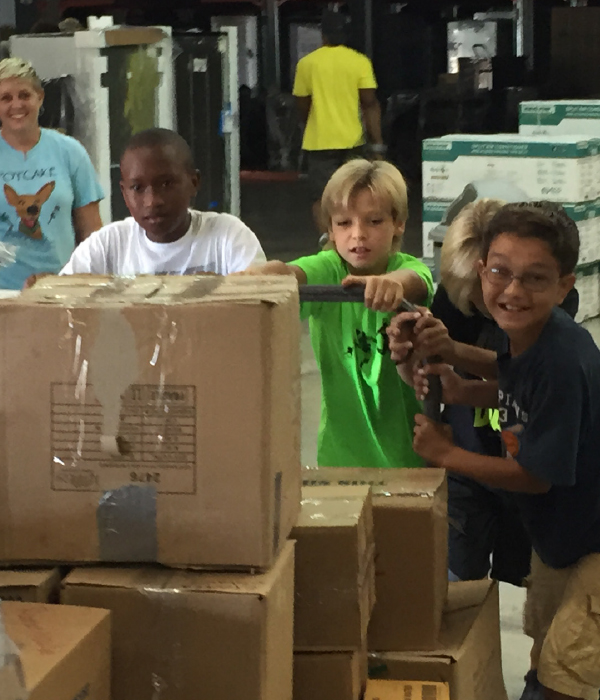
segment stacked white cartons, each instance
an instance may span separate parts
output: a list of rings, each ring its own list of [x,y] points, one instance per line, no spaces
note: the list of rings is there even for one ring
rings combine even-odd
[[[558,136],[562,134],[575,134],[582,138],[600,138],[600,100],[562,100],[558,101],[531,101],[520,103],[519,134],[527,136],[531,135]],[[600,315],[600,227],[600,200],[596,204],[596,215],[593,219],[594,225],[590,225],[583,232],[580,223],[581,249],[577,277],[577,285],[580,295],[580,310],[577,318],[582,320]]]
[[[519,116],[519,134],[526,136],[556,136],[564,134],[575,134],[598,138],[600,134],[600,100],[563,100],[559,101],[528,101],[520,103]]]
[[[423,257],[433,258],[433,243],[430,239],[431,230],[441,222],[449,205],[462,194],[467,185],[473,184],[476,190],[502,199],[502,193],[508,187],[522,192],[523,200],[546,200],[560,203],[577,223],[581,238],[581,253],[580,264],[588,265],[600,259],[600,225],[598,201],[600,194],[600,130],[598,138],[582,135],[557,134],[531,135],[516,134],[472,135],[459,134],[424,140],[423,145]],[[598,271],[585,268],[578,276],[578,287],[581,297],[582,312],[587,319],[600,313],[599,303],[593,280],[598,278]]]

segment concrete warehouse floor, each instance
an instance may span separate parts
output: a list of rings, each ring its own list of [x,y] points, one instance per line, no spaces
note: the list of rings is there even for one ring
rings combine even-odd
[[[268,257],[290,260],[301,255],[317,252],[317,238],[310,216],[310,200],[306,181],[301,180],[297,182],[282,182],[266,183],[248,182],[242,184],[242,218],[258,235]],[[523,678],[528,668],[531,642],[522,632],[522,614],[525,591],[503,583],[501,589],[501,624],[504,674],[509,700],[519,700],[524,686]],[[320,379],[310,344],[307,325],[304,324],[302,339],[302,459],[304,464],[316,464],[317,435],[320,413]],[[416,256],[421,255],[420,204],[417,185],[411,188],[410,215],[403,243],[403,250]],[[600,346],[600,318],[586,324],[595,339]]]

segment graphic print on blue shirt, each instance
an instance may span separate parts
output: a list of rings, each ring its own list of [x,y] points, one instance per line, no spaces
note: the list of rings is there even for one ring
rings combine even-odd
[[[44,185],[34,194],[19,194],[8,184],[4,184],[4,191],[8,204],[16,210],[16,213],[19,218],[19,224],[18,231],[34,239],[40,240],[44,237],[40,223],[40,219],[42,207],[47,201],[55,187],[55,181],[50,181]]]
[[[508,459],[514,458],[521,467],[548,487],[545,493],[519,493],[515,495],[523,520],[537,553],[546,564],[555,568],[569,566],[588,554],[600,551],[600,472],[597,467],[600,450],[600,353],[591,336],[562,310],[555,309],[534,345],[516,357],[505,354],[498,357],[499,407],[503,441]]]
[[[43,272],[58,273],[67,262],[75,246],[75,232],[73,224],[73,211],[103,198],[103,194],[88,155],[82,145],[74,139],[51,130],[42,129],[38,143],[26,153],[14,149],[0,136],[0,288],[20,289],[31,274]]]

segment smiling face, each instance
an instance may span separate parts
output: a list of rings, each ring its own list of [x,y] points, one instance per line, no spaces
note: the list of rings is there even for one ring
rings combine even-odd
[[[150,240],[164,243],[176,241],[185,234],[189,226],[189,217],[188,208],[198,188],[199,176],[181,163],[171,146],[152,147],[142,147],[126,151],[121,162],[121,189],[128,209],[138,224],[144,229]]]
[[[395,220],[390,206],[374,196],[370,189],[365,188],[360,190],[351,197],[347,207],[338,207],[332,212],[330,228],[330,239],[334,244],[339,255],[347,262],[350,273],[361,275],[385,274],[395,238],[401,236],[405,225]]]
[[[523,238],[510,233],[502,233],[491,242],[486,262],[480,262],[479,266],[482,284],[483,299],[486,307],[494,319],[509,337],[513,354],[519,354],[535,343],[555,306],[560,305],[574,284],[576,278],[572,274],[561,276],[558,261],[553,257],[549,244],[538,238]]]
[[[39,128],[38,118],[44,97],[43,91],[35,87],[29,80],[18,78],[6,78],[0,81],[0,120],[3,132],[19,134],[33,132]]]

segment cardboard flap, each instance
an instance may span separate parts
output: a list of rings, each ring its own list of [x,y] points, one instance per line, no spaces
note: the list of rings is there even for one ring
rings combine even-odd
[[[246,573],[226,572],[206,572],[178,571],[173,574],[165,588],[165,592],[171,591],[207,592],[228,594],[266,596],[280,578],[283,571],[289,566],[289,562],[294,556],[294,542],[287,542],[275,564],[269,571],[252,575]]]
[[[142,275],[134,277],[120,277],[101,275],[44,276],[33,288],[24,291],[18,298],[5,300],[5,304],[47,304],[71,306],[101,306],[143,304],[224,303],[265,303],[277,304],[288,300],[291,295],[297,295],[297,281],[291,276],[242,276],[194,275],[186,276],[166,275],[162,276]]]
[[[307,487],[302,490],[302,509],[296,525],[298,527],[357,527],[370,492],[370,486],[358,486],[356,487]]]
[[[378,497],[412,497],[412,496],[433,498],[446,483],[446,474],[444,470],[427,468],[419,469],[390,469],[303,467],[303,486],[360,485],[368,485],[372,487],[373,494]]]
[[[138,588],[142,589],[149,587],[163,589],[172,576],[170,571],[157,567],[127,568],[93,567],[91,568],[75,568],[63,581],[63,587],[74,586],[83,586],[117,588]]]
[[[56,576],[56,569],[45,570],[32,570],[24,569],[22,570],[0,570],[0,588],[21,587],[29,586],[34,587],[40,586],[48,582]]]

